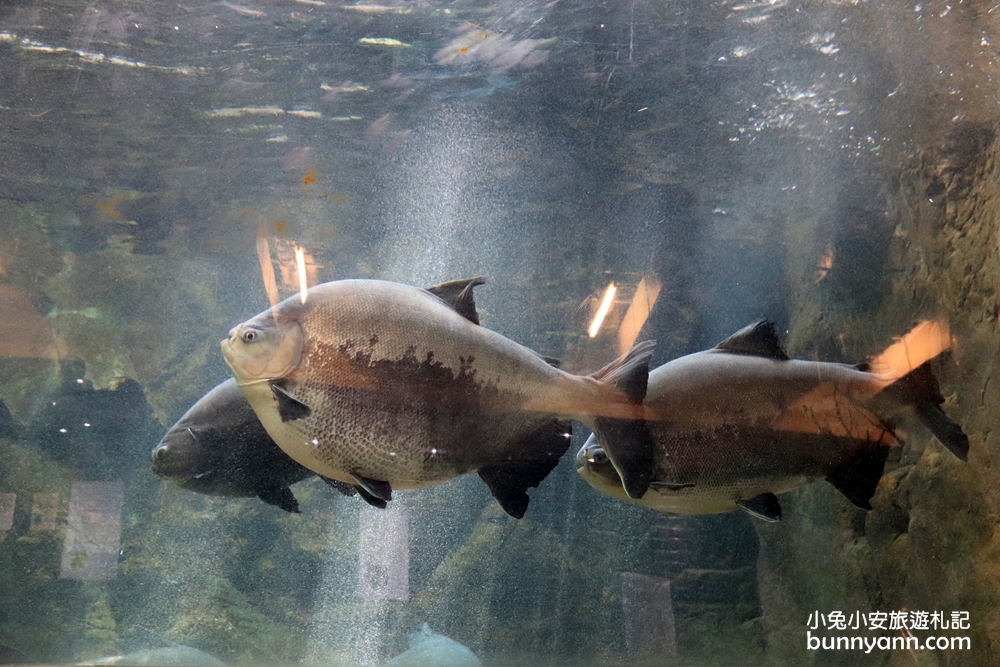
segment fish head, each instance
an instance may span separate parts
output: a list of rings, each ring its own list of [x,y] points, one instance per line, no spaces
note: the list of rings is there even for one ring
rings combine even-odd
[[[239,385],[251,384],[284,377],[298,366],[303,348],[304,335],[300,324],[292,319],[271,317],[271,310],[260,315],[230,330],[229,337],[221,342],[222,353]]]
[[[195,430],[181,424],[177,424],[169,430],[152,452],[152,471],[160,477],[183,486],[189,479],[204,472],[211,467],[210,462],[205,461]]]
[[[593,433],[576,454],[576,463],[578,467],[578,473],[590,484],[596,489],[613,495],[620,496],[624,494],[621,479],[604,449]]]

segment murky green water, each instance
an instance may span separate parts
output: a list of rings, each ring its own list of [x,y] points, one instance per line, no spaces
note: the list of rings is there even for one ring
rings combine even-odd
[[[996,403],[998,280],[997,12],[988,2],[753,2],[434,0],[377,4],[308,0],[225,2],[9,0],[0,5],[0,400],[0,574],[0,663],[77,663],[124,655],[131,664],[383,664],[410,648],[407,636],[423,626],[467,647],[485,665],[993,665],[1000,645]],[[782,522],[768,523],[744,513],[667,515],[599,493],[577,474],[574,456],[590,432],[577,421],[568,453],[535,490],[523,520],[506,515],[474,473],[425,489],[396,491],[386,511],[339,493],[312,476],[291,486],[301,514],[253,498],[206,495],[172,485],[150,471],[150,450],[190,406],[231,374],[218,348],[229,329],[308,286],[346,278],[384,279],[422,287],[481,274],[475,300],[482,325],[560,362],[568,373],[591,374],[642,339],[657,341],[651,367],[708,348],[759,317],[771,320],[792,358],[864,363],[922,319],[949,323],[954,344],[933,364],[947,412],[970,437],[968,462],[958,461],[912,418],[903,416],[868,512],[822,480],[781,495]],[[837,650],[810,645],[810,637],[900,638],[909,633],[921,644]],[[417,632],[431,665],[468,658],[455,647]],[[933,635],[970,638],[968,648],[922,644]],[[594,318],[610,283],[618,288],[599,327]],[[897,627],[866,624],[896,611]]]

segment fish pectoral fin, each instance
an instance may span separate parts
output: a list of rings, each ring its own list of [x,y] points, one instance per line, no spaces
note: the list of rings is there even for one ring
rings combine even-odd
[[[518,450],[525,452],[524,458],[507,463],[480,467],[478,473],[504,511],[514,518],[523,518],[529,503],[527,489],[537,487],[556,466],[569,447],[571,439],[571,423],[560,421],[551,421],[523,438],[519,444]]]
[[[386,509],[387,505],[386,501],[376,497],[371,494],[359,485],[352,488],[360,497],[368,504],[379,509]]]
[[[329,486],[335,489],[342,494],[349,497],[357,494],[356,487],[350,484],[344,482],[320,475],[319,474],[320,479]]]
[[[880,443],[868,443],[858,449],[854,456],[839,465],[825,478],[859,509],[872,510],[870,501],[883,474],[885,462],[890,448]]]
[[[766,492],[749,499],[743,500],[737,503],[742,509],[751,515],[765,521],[772,522],[780,521],[782,512],[779,500],[773,493]]]
[[[389,482],[368,478],[351,472],[351,476],[356,480],[359,493],[363,490],[375,498],[387,502],[392,500],[391,494],[392,490]],[[366,501],[370,502],[366,497]]]
[[[286,389],[276,382],[272,382],[268,384],[278,403],[278,411],[282,422],[286,422],[307,417],[311,414],[311,410],[309,406],[299,401],[290,395]]]
[[[425,290],[435,295],[466,319],[474,324],[480,324],[477,310],[473,295],[473,288],[486,282],[485,277],[480,276],[474,278],[451,281],[434,286],[426,287]]]
[[[764,357],[779,360],[789,360],[789,356],[781,344],[775,332],[773,323],[762,319],[747,326],[733,334],[717,345],[714,349],[733,354]]]
[[[625,491],[630,498],[639,499],[643,497],[650,485],[655,468],[655,444],[645,421],[639,420],[599,417],[594,420],[594,430],[597,438],[620,477]]]
[[[664,489],[668,491],[676,491],[688,488],[692,488],[697,485],[694,483],[678,483],[655,481],[650,483],[650,488],[657,489]]]
[[[257,496],[266,503],[274,505],[287,512],[292,513],[301,513],[297,501],[289,487],[270,487],[257,490]]]

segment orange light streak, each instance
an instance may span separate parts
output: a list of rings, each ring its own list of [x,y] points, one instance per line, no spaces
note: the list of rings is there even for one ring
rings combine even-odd
[[[663,286],[654,273],[647,273],[639,282],[636,292],[619,328],[618,335],[618,344],[621,355],[630,350],[638,337],[644,324],[653,308]]]
[[[274,269],[271,259],[269,246],[267,238],[267,229],[265,224],[261,223],[258,227],[256,239],[256,248],[261,268],[264,285],[271,306],[274,307],[279,302],[279,298]]]

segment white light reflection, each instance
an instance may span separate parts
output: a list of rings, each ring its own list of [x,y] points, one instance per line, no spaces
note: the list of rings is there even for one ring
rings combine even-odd
[[[300,288],[300,300],[302,304],[306,303],[308,286],[304,253],[304,249],[300,246],[295,246],[295,256]]]
[[[589,328],[588,332],[589,338],[595,338],[612,304],[616,291],[616,287],[613,282],[608,285],[605,291],[602,301],[596,314]]]

